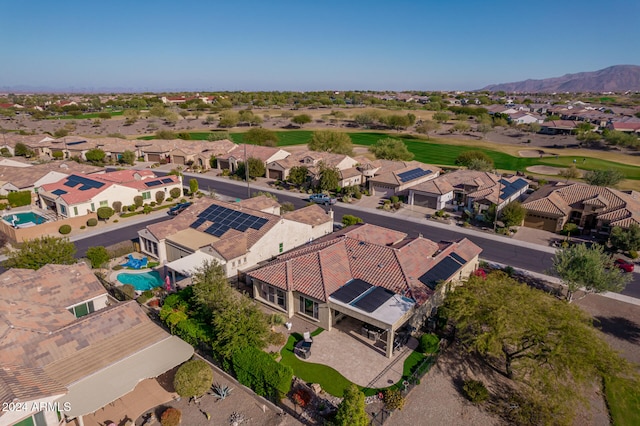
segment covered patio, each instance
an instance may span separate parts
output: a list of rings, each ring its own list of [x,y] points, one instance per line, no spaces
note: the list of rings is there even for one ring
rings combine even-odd
[[[170,262],[165,265],[168,270],[172,288],[176,290],[177,283],[180,276],[189,278],[195,273],[197,269],[201,267],[205,262],[214,260],[214,257],[200,251],[195,252],[182,258]]]

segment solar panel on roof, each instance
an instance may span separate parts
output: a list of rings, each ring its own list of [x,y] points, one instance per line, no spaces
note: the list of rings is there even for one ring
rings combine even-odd
[[[163,183],[170,183],[174,181],[170,178],[165,178],[160,181]]]
[[[454,252],[451,252],[449,256],[451,257],[462,265],[463,265],[467,262],[461,256]]]
[[[150,187],[152,187],[157,186],[162,184],[162,182],[158,180],[157,181],[153,181],[145,182],[145,186]]]
[[[393,297],[394,293],[384,288],[380,287],[375,287],[373,290],[368,292],[363,296],[351,304],[369,313],[373,312],[381,306],[386,302],[392,297]]]
[[[418,178],[427,175],[431,173],[431,171],[429,170],[425,170],[418,168],[401,173],[399,173],[398,176],[402,183],[403,182],[407,182]]]
[[[438,283],[438,282],[446,280],[455,274],[462,266],[452,258],[448,256],[449,257],[444,258],[428,271],[418,278],[420,282],[421,282],[431,289],[434,290]]]
[[[57,189],[52,192],[52,193],[59,196],[60,195],[66,194],[68,192],[61,189]]]
[[[102,182],[96,181],[79,176],[75,175],[69,175],[66,182],[63,185],[74,188],[78,185],[83,185],[79,189],[83,191],[94,188],[101,188],[105,184]]]
[[[347,304],[356,299],[361,295],[370,289],[372,285],[362,280],[358,279],[354,279],[349,282],[341,287],[329,296],[335,299],[342,302]]]
[[[196,228],[203,224],[203,223],[207,220],[203,218],[199,218],[190,225],[191,228]]]
[[[269,220],[232,209],[216,205],[211,205],[200,213],[198,216],[200,219],[207,220],[214,223],[209,227],[203,231],[207,233],[216,236],[220,236],[226,232],[229,228],[243,232],[250,228],[258,230]]]
[[[81,141],[69,142],[66,143],[67,146],[72,146],[86,143],[86,141],[84,140]]]

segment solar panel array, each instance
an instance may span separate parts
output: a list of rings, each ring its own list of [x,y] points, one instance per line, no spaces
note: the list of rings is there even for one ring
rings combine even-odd
[[[433,172],[430,170],[424,170],[420,168],[416,168],[402,173],[399,173],[398,176],[402,183],[407,182],[408,182],[417,178],[431,174]]]
[[[522,179],[518,179],[514,182],[510,182],[504,179],[500,179],[501,188],[500,197],[502,199],[507,199],[517,192],[521,190],[527,186],[529,183]]]
[[[83,140],[81,141],[69,142],[65,144],[68,146],[72,146],[87,143],[85,142],[87,141]]]
[[[61,189],[57,189],[53,191],[52,192],[52,193],[59,196],[67,193],[67,191]]]
[[[451,257],[462,265],[463,265],[468,262],[467,261],[461,257],[461,256],[454,252],[451,252],[449,256]]]
[[[69,175],[67,181],[63,184],[68,187],[74,188],[80,184],[79,190],[84,191],[90,189],[95,189],[100,188],[105,185],[103,182],[95,181],[81,176],[75,175]]]
[[[448,256],[444,258],[428,271],[419,277],[419,281],[434,291],[439,282],[447,280],[460,269],[461,265],[456,259],[451,256]]]
[[[380,287],[375,287],[373,290],[368,292],[362,297],[353,302],[352,305],[361,309],[368,313],[372,313],[386,302],[392,297],[393,297],[394,293],[384,288]]]
[[[355,279],[340,287],[338,290],[331,294],[331,297],[341,302],[349,304],[354,300],[374,286],[364,281],[359,279]]]
[[[150,187],[152,187],[157,186],[162,184],[163,183],[159,180],[155,180],[157,181],[153,181],[145,182],[145,186]]]
[[[197,216],[199,217],[189,226],[192,228],[197,228],[208,221],[213,223],[203,231],[206,233],[218,237],[220,237],[230,229],[234,229],[243,233],[250,228],[258,230],[269,220],[232,209],[216,205],[211,205]]]
[[[164,183],[171,183],[174,181],[170,178],[165,178],[161,180],[163,184]]]

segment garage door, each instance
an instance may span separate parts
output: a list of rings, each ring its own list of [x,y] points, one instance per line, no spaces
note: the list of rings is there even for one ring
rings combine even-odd
[[[524,222],[524,226],[536,229],[544,230],[552,232],[556,232],[557,220],[534,215],[527,215]]]
[[[268,178],[278,180],[282,180],[282,171],[278,170],[270,169],[269,170]]]
[[[418,194],[414,194],[414,205],[436,209],[437,207],[437,197],[422,195]]]
[[[185,163],[185,157],[183,156],[174,156],[173,159],[175,164],[184,165]]]
[[[148,154],[147,157],[148,157],[148,161],[153,162],[159,162],[160,160],[160,154]]]
[[[374,185],[372,188],[373,190],[373,195],[383,198],[388,198],[394,195],[394,189],[392,188],[377,186]]]

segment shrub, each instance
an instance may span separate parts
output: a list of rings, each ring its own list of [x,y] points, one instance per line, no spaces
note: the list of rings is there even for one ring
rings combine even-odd
[[[277,346],[281,346],[285,344],[286,342],[286,338],[284,334],[282,333],[272,332],[269,334],[268,341],[269,345]]]
[[[118,270],[122,270],[124,267],[121,265],[116,265],[112,268],[114,271]]]
[[[64,157],[64,153],[61,151],[55,151],[53,152],[52,153],[52,157],[57,160],[59,160],[63,158]]]
[[[564,225],[562,230],[563,234],[568,235],[575,235],[578,231],[578,225],[573,223],[568,223]]]
[[[130,205],[128,208],[129,212],[134,212],[137,208],[137,206],[135,205]]]
[[[108,252],[104,246],[94,246],[96,247],[91,247],[87,249],[86,257],[89,259],[92,268],[98,268],[108,261],[109,261],[110,257]]]
[[[122,292],[126,295],[128,299],[134,299],[135,297],[135,288],[130,284],[125,284],[121,286],[121,288]]]
[[[106,221],[107,220],[112,216],[115,214],[115,210],[109,207],[99,207],[97,210],[97,214],[98,218],[99,218]]]
[[[181,411],[175,408],[172,407],[168,408],[162,413],[160,421],[162,426],[179,426],[181,419]]]
[[[154,292],[150,290],[146,290],[141,294],[149,298],[153,297],[154,296]]]
[[[175,199],[176,198],[180,197],[182,193],[180,189],[178,188],[172,188],[169,193],[170,193],[170,196]]]
[[[96,218],[91,218],[87,220],[87,226],[92,227],[97,226],[98,222]]]
[[[481,403],[487,400],[489,396],[489,393],[483,382],[475,380],[470,379],[464,381],[463,387],[463,391],[466,398],[474,404]]]
[[[145,296],[147,295],[142,294],[137,298],[137,302],[141,304],[145,304],[151,297]]]
[[[169,203],[173,201],[173,198],[170,197],[166,199],[167,203],[168,201]]]
[[[401,410],[405,403],[405,399],[400,391],[396,389],[388,389],[384,391],[384,399],[385,407],[389,410],[397,410],[395,409]]]
[[[194,360],[184,363],[177,371],[174,380],[174,387],[176,392],[182,397],[188,398],[202,396],[209,390],[213,382],[213,372],[211,368],[205,361],[199,360]]]
[[[81,228],[79,229],[83,230],[87,228],[85,227],[87,226],[83,225],[79,227]]]
[[[112,203],[112,207],[115,213],[120,213],[122,210],[122,202],[118,201],[116,201]]]
[[[148,214],[152,212],[152,207],[149,205],[145,205],[143,209],[143,213],[146,214]]]
[[[422,335],[419,342],[418,351],[424,353],[434,353],[438,351],[439,345],[439,338],[433,334],[428,333]]]
[[[293,375],[293,371],[290,366],[283,365],[277,362],[268,354],[254,347],[248,346],[235,352],[232,357],[232,364],[237,378],[240,383],[253,389],[258,395],[267,396],[281,397],[289,392]]]
[[[363,221],[361,218],[351,215],[344,215],[342,219],[342,222],[345,227],[351,226],[356,224],[363,223]]]
[[[65,235],[70,233],[72,229],[70,225],[66,224],[61,226],[60,225],[59,232],[60,234]]]
[[[400,200],[398,196],[394,195],[389,198],[389,201],[394,204],[398,203]]]
[[[144,201],[142,196],[135,196],[134,199],[134,203],[136,207],[140,207],[142,206]]]
[[[308,405],[311,400],[311,396],[307,390],[300,388],[293,393],[292,398],[295,404],[301,407],[304,407]]]
[[[165,197],[165,193],[162,191],[157,191],[155,194],[155,199],[158,204],[160,204],[164,201]]]
[[[154,207],[158,204],[154,201],[152,201],[150,204],[151,207]]]
[[[629,257],[633,259],[639,258],[638,257],[638,252],[635,250],[629,250]]]
[[[9,204],[13,207],[17,207],[29,205],[31,204],[31,191],[19,191],[17,192],[12,192],[7,195],[7,200],[8,198]]]

